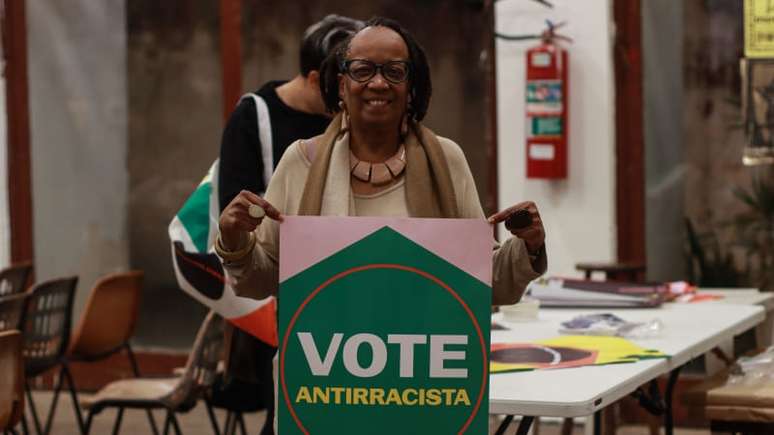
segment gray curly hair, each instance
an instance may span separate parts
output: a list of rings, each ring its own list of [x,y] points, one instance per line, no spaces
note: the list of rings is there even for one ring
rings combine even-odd
[[[364,27],[364,22],[351,18],[334,14],[330,14],[318,22],[313,24],[306,29],[302,38],[300,50],[300,71],[303,76],[308,76],[309,72],[319,69],[322,62],[327,56],[338,44]]]

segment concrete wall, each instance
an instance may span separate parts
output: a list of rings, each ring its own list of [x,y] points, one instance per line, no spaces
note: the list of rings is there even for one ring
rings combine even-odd
[[[569,154],[568,179],[559,181],[526,180],[524,95],[525,83],[525,51],[538,41],[520,42],[497,40],[497,64],[499,204],[501,208],[529,199],[538,203],[546,229],[549,258],[548,273],[552,275],[579,276],[573,265],[581,261],[608,261],[616,258],[614,115],[614,74],[611,54],[612,16],[610,0],[555,0],[553,10],[529,1],[506,1],[497,3],[496,27],[499,32],[509,34],[536,34],[544,28],[546,19],[569,22],[560,32],[574,39],[570,46],[569,73]]]
[[[146,272],[146,282],[136,339],[140,344],[173,348],[184,348],[190,345],[206,309],[178,288],[172,267],[167,229],[170,221],[204,175],[217,155],[222,126],[221,111],[221,78],[218,24],[218,2],[203,1],[166,2],[146,1],[128,1],[129,151],[128,155],[129,181],[129,224],[130,264]]]
[[[649,280],[685,280],[685,256],[684,197],[687,166],[684,155],[682,114],[683,106],[683,2],[671,0],[650,0],[642,2],[642,37],[644,92],[644,130],[646,169],[646,231],[647,275]]]
[[[127,216],[127,173],[126,21],[124,0],[108,0],[96,2],[89,0],[29,0],[27,4],[31,148],[36,277],[38,281],[66,275],[80,276],[75,314],[77,318],[88,291],[99,275],[128,268]]]
[[[732,2],[721,0],[710,0],[703,2],[684,2],[683,101],[682,131],[686,169],[684,196],[684,215],[691,219],[701,237],[711,261],[715,261],[715,244],[720,247],[720,257],[733,256],[735,269],[742,272],[749,266],[754,249],[746,248],[736,226],[728,224],[749,208],[732,193],[735,187],[749,188],[751,176],[771,169],[766,166],[755,168],[742,166],[742,157],[745,144],[744,132],[742,128],[741,91],[739,60],[743,55],[743,2]],[[738,284],[744,286],[760,286],[751,276],[743,274]]]
[[[307,26],[329,13],[342,14],[365,20],[377,14],[396,19],[411,32],[425,49],[430,64],[434,91],[425,124],[439,134],[457,141],[464,149],[475,178],[482,202],[486,199],[489,168],[483,129],[487,118],[485,102],[484,59],[486,19],[476,1],[440,0],[383,0],[367,2],[354,2],[346,0],[322,0],[313,2],[272,0],[265,2],[261,8],[244,6],[243,47],[244,57],[243,82],[245,90],[253,90],[270,77],[288,77],[298,72],[297,51],[301,34]]]

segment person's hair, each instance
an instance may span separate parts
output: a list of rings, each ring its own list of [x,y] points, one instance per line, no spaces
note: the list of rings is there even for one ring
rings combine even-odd
[[[365,27],[386,27],[399,34],[408,48],[409,55],[410,71],[408,81],[410,101],[408,109],[409,116],[417,121],[421,121],[428,110],[432,89],[429,67],[424,50],[411,34],[396,21],[381,17],[374,17],[365,22]],[[344,72],[342,67],[350,48],[351,42],[356,33],[347,38],[333,51],[329,54],[320,67],[320,87],[323,99],[327,110],[332,113],[340,112],[339,103],[339,92],[338,75]]]
[[[304,32],[300,46],[299,57],[300,72],[305,78],[312,70],[319,70],[321,64],[328,54],[341,42],[357,32],[364,27],[364,22],[340,15],[330,14],[325,17],[320,21],[308,27]]]

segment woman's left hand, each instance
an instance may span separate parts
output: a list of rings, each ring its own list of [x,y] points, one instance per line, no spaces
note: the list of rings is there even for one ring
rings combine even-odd
[[[530,254],[536,254],[544,244],[545,238],[545,231],[536,204],[531,201],[525,201],[512,206],[493,215],[488,218],[489,222],[495,225],[506,220],[514,213],[522,209],[529,211],[531,218],[531,223],[527,226],[510,230],[513,235],[525,241],[527,249]]]

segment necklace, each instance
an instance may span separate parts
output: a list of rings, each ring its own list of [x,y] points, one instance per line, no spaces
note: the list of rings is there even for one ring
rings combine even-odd
[[[400,176],[405,169],[406,164],[405,153],[405,148],[402,144],[396,153],[384,162],[371,163],[359,160],[350,149],[350,170],[352,176],[361,181],[377,186],[383,185]]]

